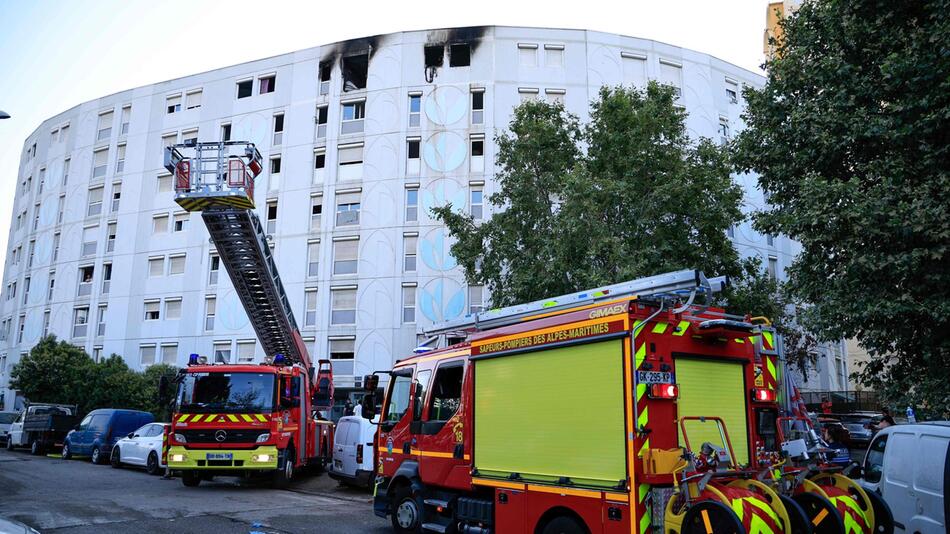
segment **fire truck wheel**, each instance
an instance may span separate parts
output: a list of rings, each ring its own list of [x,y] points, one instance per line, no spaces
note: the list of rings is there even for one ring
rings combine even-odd
[[[718,501],[707,500],[698,502],[691,506],[685,514],[682,526],[681,534],[746,534],[746,530],[737,516],[728,506]]]
[[[794,495],[792,498],[801,506],[813,527],[813,534],[841,534],[845,532],[845,529],[843,521],[836,509],[828,499],[816,493],[805,492]]]
[[[195,471],[190,470],[186,470],[181,472],[181,479],[184,486],[189,487],[197,487],[201,481],[201,477],[199,473]]]
[[[887,503],[883,499],[880,494],[873,491],[867,490],[866,492],[872,504],[874,513],[875,523],[873,531],[874,534],[894,534],[894,523],[892,511]]]
[[[561,515],[549,520],[540,534],[588,534],[587,528],[574,517]]]
[[[790,521],[790,527],[789,534],[813,534],[812,526],[805,511],[799,504],[789,497],[781,494],[780,498],[787,511]]]
[[[274,472],[273,486],[279,488],[284,488],[288,486],[292,479],[294,474],[294,470],[295,456],[293,448],[286,448],[283,466]]]
[[[412,495],[411,489],[405,485],[401,485],[394,490],[391,503],[391,520],[394,532],[398,534],[413,534],[421,532],[422,514],[423,507],[420,503],[420,499]]]
[[[115,446],[111,455],[110,460],[110,465],[114,468],[120,468],[122,467],[120,455],[121,454],[119,446]]]
[[[149,455],[147,459],[146,472],[150,475],[155,475],[160,474],[159,462],[157,454],[153,450]]]

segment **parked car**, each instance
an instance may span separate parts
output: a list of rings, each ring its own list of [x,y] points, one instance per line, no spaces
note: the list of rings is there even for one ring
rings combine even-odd
[[[881,495],[891,509],[898,532],[913,532],[921,534],[944,534],[948,531],[945,498],[950,492],[950,421],[896,425],[881,430],[872,440],[863,462],[860,482],[865,489]]]
[[[870,443],[871,439],[876,432],[876,426],[880,421],[882,417],[880,414],[872,414],[857,413],[853,414],[847,414],[840,416],[839,420],[844,427],[849,431],[851,440],[851,447],[858,449],[866,449]]]
[[[374,447],[378,416],[372,422],[359,415],[357,406],[357,415],[340,417],[335,430],[332,461],[327,474],[344,484],[361,487],[369,487],[375,478],[374,459]]]
[[[118,468],[124,465],[132,465],[145,467],[147,472],[152,475],[158,474],[166,467],[162,457],[163,436],[168,423],[149,423],[128,434],[117,441],[112,449],[110,460],[112,466]]]
[[[76,406],[55,404],[31,404],[19,414],[18,418],[11,424],[6,445],[8,450],[12,450],[17,447],[29,447],[32,454],[37,455],[44,453],[48,449],[61,447],[69,430],[76,424]]]
[[[19,415],[19,412],[0,412],[0,442],[6,444],[8,440],[9,432],[11,425],[15,422]]]
[[[91,457],[93,463],[99,464],[110,458],[113,445],[121,438],[136,429],[155,420],[153,415],[147,412],[119,409],[100,409],[90,412],[66,437],[62,451],[62,458],[68,459],[75,455],[87,455]]]

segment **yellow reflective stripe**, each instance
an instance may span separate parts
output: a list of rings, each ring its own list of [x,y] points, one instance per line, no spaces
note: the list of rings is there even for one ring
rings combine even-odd
[[[636,388],[637,393],[636,400],[639,402],[644,395],[646,391],[647,387],[647,385],[642,383],[638,383],[637,386],[637,390]]]
[[[773,336],[772,332],[768,331],[763,331],[762,333],[765,343],[767,349],[772,349],[774,346]]]
[[[250,415],[246,414],[241,414],[241,417],[247,422],[252,422],[253,420]]]
[[[735,338],[734,342],[735,341],[737,343],[745,343],[745,340],[740,338]]]
[[[650,446],[649,438],[647,438],[644,442],[639,451],[638,454],[639,457],[642,457],[649,448]]]
[[[217,414],[210,414],[205,418],[204,422],[210,422],[216,418],[217,416]]]
[[[743,520],[744,512],[743,505],[742,503],[743,499],[735,499],[730,502],[731,507],[741,522]]]
[[[255,414],[255,415],[258,420],[262,422],[266,422],[267,420],[267,419],[264,415],[260,414]]]
[[[768,524],[764,520],[758,516],[752,515],[750,518],[750,526],[748,534],[775,534]],[[783,524],[780,521],[778,524],[779,525]]]
[[[658,334],[662,334],[666,331],[668,327],[668,323],[662,322],[658,322],[654,327],[652,330],[653,333]]]
[[[642,321],[638,321],[640,320],[634,322],[633,328],[634,334],[634,339],[635,339],[642,333],[643,329],[642,327],[641,329]]]
[[[767,503],[756,498],[750,498],[746,498],[752,505],[758,508],[766,513],[773,520],[776,525],[782,525],[783,523],[779,517],[771,507]]]
[[[683,336],[687,331],[690,325],[689,321],[684,320],[679,322],[677,326],[677,330],[672,334],[675,336]]]
[[[639,429],[646,426],[648,422],[648,406],[644,406],[641,412],[638,416],[637,424]]]
[[[652,520],[651,516],[651,512],[649,508],[646,508],[643,515],[640,520],[639,526],[640,528],[639,532],[644,533],[649,532],[648,528],[649,528]]]
[[[239,420],[235,415],[231,414],[227,414],[228,419],[233,422],[238,422]]]
[[[188,419],[189,415],[185,414],[178,417],[177,422],[181,423],[186,421]]]

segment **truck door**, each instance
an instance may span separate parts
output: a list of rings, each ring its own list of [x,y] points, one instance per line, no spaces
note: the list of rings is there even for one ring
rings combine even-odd
[[[413,374],[415,369],[414,365],[400,368],[392,372],[388,393],[382,415],[380,426],[378,447],[380,460],[382,464],[382,475],[387,476],[392,476],[403,460],[408,459],[411,453],[411,437],[409,431],[409,425],[411,418],[410,406]]]
[[[23,432],[23,423],[27,410],[23,409],[11,426],[9,430],[8,440],[15,446],[20,446],[24,445]]]
[[[465,369],[465,360],[442,362],[437,368],[419,429],[418,443],[420,451],[426,458],[420,465],[420,474],[424,483],[451,484],[451,474],[461,466],[460,474],[467,475],[469,462],[465,457],[467,453],[465,439],[467,433],[461,418],[462,386]]]

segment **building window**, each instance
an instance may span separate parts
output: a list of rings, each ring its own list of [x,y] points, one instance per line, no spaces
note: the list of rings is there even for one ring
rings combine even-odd
[[[366,89],[367,84],[369,56],[368,53],[361,54],[343,57],[341,63],[342,69],[343,92]]]
[[[319,248],[320,244],[319,241],[308,242],[308,253],[307,276],[312,278],[319,276]]]
[[[149,277],[159,277],[164,275],[164,256],[160,256],[156,257],[148,258],[148,269]]]
[[[668,60],[660,59],[660,83],[672,86],[676,97],[681,97],[682,93],[683,77],[681,64]]]
[[[422,94],[409,94],[409,127],[419,127],[421,122],[421,102]]]
[[[173,114],[181,111],[181,94],[166,97],[166,114]]]
[[[94,276],[94,266],[92,265],[79,267],[79,277],[78,296],[88,296],[91,294],[92,284]]]
[[[270,158],[270,175],[280,174],[281,170],[282,159],[279,155]]]
[[[31,276],[25,276],[23,284],[23,300],[22,302],[25,306],[28,302],[29,294],[31,282]]]
[[[470,214],[474,220],[481,220],[483,216],[483,190],[480,188],[471,189],[470,196]]]
[[[215,254],[211,254],[209,260],[209,274],[208,285],[216,285],[218,281],[218,275],[220,267],[220,260],[219,256]]]
[[[445,49],[444,45],[439,44],[437,45],[424,45],[424,61],[427,72],[427,81],[431,81],[430,77],[434,77],[434,75],[429,74],[430,70],[443,66],[444,60]]]
[[[229,364],[231,361],[231,342],[216,342],[213,344],[214,364]]]
[[[190,110],[193,109],[200,108],[202,101],[202,89],[197,90],[186,93],[186,109]]]
[[[276,231],[276,227],[278,215],[278,206],[277,201],[271,201],[266,204],[266,234],[274,234]]]
[[[111,111],[100,114],[98,118],[97,141],[109,140],[111,134],[113,119],[113,112]]]
[[[31,268],[33,265],[35,253],[35,240],[30,240],[28,248],[28,255],[27,268]]]
[[[282,145],[282,136],[284,129],[284,113],[275,114],[273,120],[273,145]]]
[[[149,366],[155,364],[156,349],[156,345],[140,345],[140,361],[142,366]]]
[[[470,142],[471,148],[470,167],[470,171],[476,173],[480,173],[484,172],[484,138],[482,134],[472,135]]]
[[[103,198],[104,187],[100,186],[88,189],[88,196],[87,217],[101,215]]]
[[[60,232],[55,232],[53,238],[53,246],[52,261],[57,262],[60,243]]]
[[[19,321],[17,333],[17,344],[23,343],[23,339],[25,328],[25,315],[21,314],[19,317]]]
[[[165,320],[176,320],[181,318],[182,302],[182,298],[169,298],[165,300]]]
[[[538,63],[537,55],[538,45],[534,43],[518,43],[519,60],[521,67],[536,67]]]
[[[731,238],[735,238],[735,226],[731,224],[726,228],[726,233],[727,237]]]
[[[323,198],[322,195],[311,195],[311,206],[310,229],[311,232],[320,232],[322,213],[322,202]]]
[[[112,266],[113,267],[112,263],[103,263],[102,290],[101,289],[102,294],[107,294],[110,292],[111,286]]]
[[[404,272],[416,272],[417,268],[417,243],[418,239],[417,236],[404,236]]]
[[[406,203],[405,218],[406,222],[414,222],[418,221],[418,189],[413,188],[409,189],[406,189]]]
[[[237,90],[237,98],[239,99],[246,98],[252,96],[253,80],[246,80],[237,82],[236,86]]]
[[[131,112],[131,105],[127,105],[122,108],[121,112],[121,116],[120,135],[127,135],[129,131],[130,118]]]
[[[358,267],[358,255],[359,241],[354,239],[347,240],[338,240],[333,242],[333,275],[341,275],[356,274]]]
[[[68,182],[69,169],[71,160],[70,158],[65,158],[64,162],[62,174],[62,178],[61,182],[62,186],[66,186]]]
[[[308,327],[312,327],[316,326],[318,294],[316,288],[307,288],[305,291],[305,315],[304,326]]]
[[[341,134],[347,134],[362,133],[364,128],[363,125],[363,120],[365,116],[365,101],[356,101],[358,102],[342,103]]]
[[[169,365],[175,365],[177,362],[177,355],[178,347],[177,343],[173,344],[164,344],[161,346],[162,352],[162,363]]]
[[[197,128],[193,129],[182,131],[182,143],[190,145],[196,144],[198,141],[198,129]]]
[[[166,148],[175,145],[177,142],[177,137],[178,135],[176,131],[171,133],[165,134],[162,137],[162,146]]]
[[[237,363],[252,363],[255,357],[256,341],[252,340],[241,340],[237,342]]]
[[[421,171],[421,157],[420,153],[421,139],[417,137],[407,139],[407,167],[406,169],[407,175],[419,175]]]
[[[161,304],[159,300],[153,300],[149,301],[144,301],[144,320],[148,321],[160,319],[160,304]]]
[[[189,224],[190,214],[186,213],[182,214],[175,214],[173,221],[173,232],[182,232],[187,230]]]
[[[209,331],[214,330],[216,311],[216,297],[212,296],[205,297],[205,311],[204,330]]]
[[[49,279],[47,295],[47,303],[53,300],[54,291],[55,283],[55,271],[49,271]]]
[[[739,93],[737,81],[729,78],[725,78],[726,84],[725,93],[728,103],[733,104],[738,104],[738,93]]]
[[[220,130],[220,138],[222,142],[226,142],[231,140],[231,123],[226,123],[221,125]]]
[[[81,337],[86,337],[87,333],[89,318],[89,307],[87,306],[74,308],[73,327],[72,337],[76,338]]]
[[[316,139],[325,139],[327,134],[328,112],[328,106],[325,105],[317,107],[316,114],[316,122],[317,124]]]
[[[328,95],[329,93],[333,62],[329,61],[324,61],[319,63],[318,71],[319,93],[321,95]]]
[[[83,228],[82,240],[82,256],[91,256],[96,254],[98,227],[96,226]]]
[[[92,356],[93,360],[97,363],[101,361],[103,348],[101,345],[97,345],[93,347],[93,352]]]
[[[338,178],[341,180],[356,180],[362,178],[363,158],[363,145],[361,144],[341,146],[338,149],[338,159],[339,163]]]
[[[259,94],[266,94],[274,92],[276,88],[276,75],[270,75],[259,78]]]
[[[331,310],[330,325],[354,325],[356,321],[357,289],[355,288],[331,288]]]
[[[730,137],[730,131],[729,122],[727,118],[720,117],[719,121],[718,130],[719,135],[721,144],[727,144]]]
[[[344,339],[329,339],[329,352],[335,373],[341,375],[354,375],[355,339],[349,338]]]
[[[551,89],[545,89],[545,93],[546,97],[548,103],[553,105],[558,104],[563,106],[565,102],[565,98],[566,90],[553,88]]]
[[[168,222],[169,218],[167,214],[162,214],[153,216],[153,234],[160,234],[167,233],[168,229]]]
[[[456,44],[449,45],[449,67],[465,67],[470,66],[471,54],[471,48],[469,44],[465,43],[460,43]]]
[[[337,194],[336,219],[336,226],[347,226],[358,225],[360,220],[360,193]]]
[[[774,246],[774,236],[771,234],[766,234],[766,238],[767,246],[772,247]]]
[[[124,167],[126,151],[126,144],[121,144],[117,146],[116,166],[115,169],[116,174],[120,174],[124,171]]]
[[[184,253],[179,255],[169,256],[169,275],[176,275],[185,273],[186,256]]]
[[[49,335],[50,324],[51,314],[50,310],[45,310],[43,318],[43,323],[42,336],[45,337]]]
[[[112,188],[111,213],[117,213],[119,209],[121,196],[121,182],[114,182]]]
[[[162,174],[157,177],[157,192],[162,193],[168,192],[172,192],[172,185],[173,183],[171,174]]]
[[[775,280],[777,279],[778,266],[777,257],[770,255],[768,257],[767,272],[770,279]]]
[[[484,120],[484,90],[471,91],[471,120],[472,124],[483,124]]]
[[[559,68],[563,67],[564,47],[563,45],[553,44],[544,44],[545,67]]]
[[[106,322],[107,304],[99,304],[97,312],[97,330],[96,335],[100,337],[104,336],[106,331]]]
[[[482,312],[485,308],[483,298],[483,285],[473,285],[468,287],[469,313],[472,314]]]
[[[402,323],[415,323],[416,286],[404,286],[402,289],[402,303],[403,301],[402,310]]]
[[[107,167],[108,153],[108,148],[105,148],[94,151],[94,158],[93,179],[101,178],[105,176]]]

